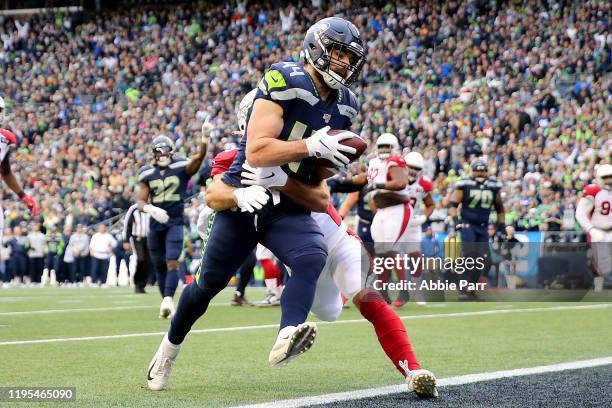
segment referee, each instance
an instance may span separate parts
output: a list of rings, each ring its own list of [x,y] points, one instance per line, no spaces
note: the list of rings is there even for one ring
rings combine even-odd
[[[123,239],[124,245],[129,242],[137,256],[137,265],[134,277],[135,293],[145,293],[145,288],[151,266],[147,244],[147,237],[149,230],[149,225],[150,215],[138,210],[136,203],[128,209],[124,220]]]

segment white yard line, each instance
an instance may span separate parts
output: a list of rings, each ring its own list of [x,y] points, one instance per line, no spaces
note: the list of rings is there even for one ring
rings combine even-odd
[[[446,378],[437,380],[438,387],[458,385],[505,378],[509,378],[536,374],[540,374],[607,365],[612,364],[612,356],[588,360],[584,360],[564,363],[499,371],[465,375]],[[347,401],[399,393],[407,392],[406,384],[374,388],[315,396],[261,403],[260,404],[244,405],[235,408],[295,408],[336,402],[341,401]]]
[[[399,317],[403,320],[411,320],[441,318],[468,317],[488,315],[529,312],[544,312],[574,310],[595,309],[602,309],[612,307],[612,304],[592,304],[590,305],[562,306],[517,309],[468,312],[447,313],[403,316]],[[5,341],[0,342],[0,346],[31,344],[71,342],[78,341],[107,340],[135,337],[140,337],[161,336],[166,332],[147,332],[145,333],[133,333],[113,335],[59,338]],[[243,326],[193,330],[189,333],[195,334],[225,332],[244,331],[277,328],[278,324],[265,324],[263,325]],[[334,322],[317,322],[318,325],[329,325],[363,323],[368,321],[364,319],[353,319],[351,320],[341,320]],[[104,308],[113,310],[134,308],[136,307],[124,307],[122,308]],[[152,306],[144,306],[141,308],[148,308]],[[76,309],[64,309],[67,310],[78,310]],[[18,312],[6,312],[9,313],[20,313]]]
[[[44,314],[67,313],[95,312],[104,311],[116,311],[138,309],[147,309],[149,308],[154,309],[160,307],[155,305],[133,305],[129,306],[100,307],[96,308],[76,308],[56,309],[40,310],[22,311],[0,312],[0,317],[5,316],[37,315]],[[231,303],[213,303],[208,306],[210,307],[227,306]]]

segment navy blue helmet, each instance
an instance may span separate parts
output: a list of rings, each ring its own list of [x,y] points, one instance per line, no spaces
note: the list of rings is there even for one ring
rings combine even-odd
[[[174,144],[170,138],[164,135],[159,135],[152,140],[151,147],[154,158],[156,164],[164,167],[169,165],[172,159],[174,152]]]
[[[301,54],[302,58],[316,69],[330,88],[339,89],[341,85],[349,86],[356,81],[362,69],[366,59],[366,51],[358,30],[351,22],[339,17],[331,17],[320,20],[308,30],[302,45]],[[348,55],[348,62],[341,56]]]
[[[475,180],[480,183],[484,182],[487,178],[488,172],[488,166],[485,161],[480,159],[475,159],[471,164],[471,169]]]

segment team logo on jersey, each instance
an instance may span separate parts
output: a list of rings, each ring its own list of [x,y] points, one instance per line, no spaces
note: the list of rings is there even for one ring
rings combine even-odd
[[[323,115],[323,119],[326,124],[329,123],[329,122],[331,118],[331,114],[327,113]]]

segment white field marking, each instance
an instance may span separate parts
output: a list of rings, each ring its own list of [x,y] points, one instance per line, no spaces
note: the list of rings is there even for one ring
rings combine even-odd
[[[438,387],[452,386],[504,378],[509,378],[530,375],[557,372],[568,370],[602,366],[612,364],[612,356],[588,360],[584,360],[564,363],[538,366],[533,367],[465,375],[446,378],[437,380]],[[244,405],[234,408],[295,408],[336,402],[341,401],[347,401],[399,393],[408,392],[405,384],[397,385],[366,389],[308,397],[261,403],[260,404]]]
[[[400,316],[400,320],[411,320],[437,318],[466,317],[488,315],[527,312],[542,312],[572,310],[595,309],[602,309],[612,307],[612,304],[594,304],[592,305],[562,306],[518,309],[469,312],[448,313],[407,316]],[[106,340],[135,337],[146,337],[163,335],[167,332],[147,332],[143,333],[133,333],[113,335],[79,337],[19,340],[0,342],[0,346],[29,344],[52,343],[99,340]],[[278,328],[278,324],[265,324],[261,325],[229,327],[191,330],[190,333],[196,334],[226,332],[247,331],[263,329]],[[368,322],[364,319],[353,319],[351,320],[341,320],[333,322],[317,322],[318,325],[330,325],[360,323]],[[19,313],[17,312],[7,312],[10,313]]]
[[[22,311],[0,312],[0,317],[5,316],[39,315],[42,314],[67,313],[97,312],[106,311],[116,311],[140,309],[155,309],[159,307],[155,305],[133,305],[131,306],[122,306],[90,308],[55,309],[42,310]],[[229,306],[231,303],[215,303],[208,306],[210,307]]]
[[[64,300],[59,300],[54,303],[63,304],[69,304],[82,303],[83,301],[79,299],[68,299]]]

